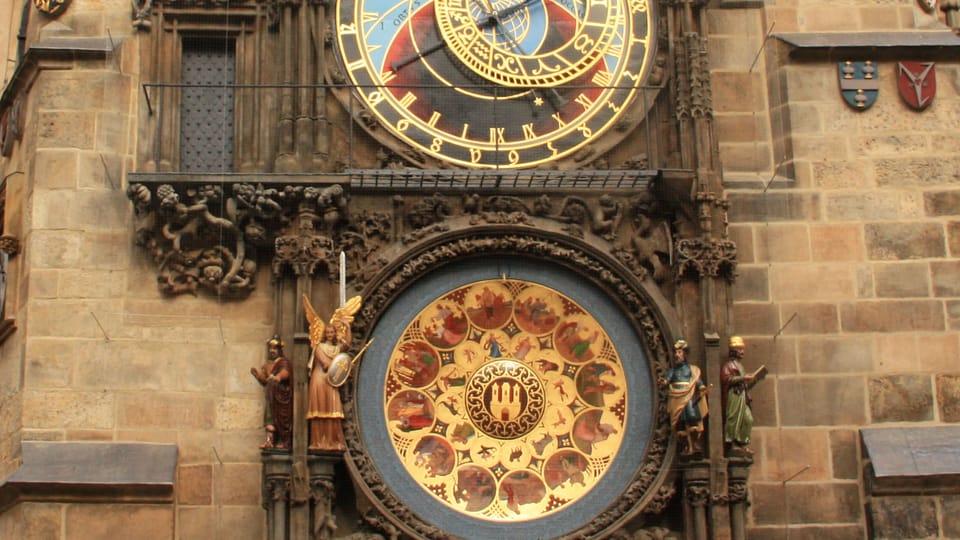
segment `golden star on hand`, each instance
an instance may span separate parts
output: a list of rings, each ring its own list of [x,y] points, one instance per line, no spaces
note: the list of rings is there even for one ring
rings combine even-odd
[[[538,106],[542,106],[544,101],[543,100],[542,98],[538,96],[533,101],[534,105]]]

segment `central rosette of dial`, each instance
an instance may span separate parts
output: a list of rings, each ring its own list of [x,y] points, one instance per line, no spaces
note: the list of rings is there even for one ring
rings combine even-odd
[[[537,426],[543,416],[546,405],[546,399],[543,385],[533,371],[523,364],[510,360],[496,360],[488,363],[479,368],[470,379],[466,386],[465,393],[466,410],[474,425],[484,433],[498,439],[513,439],[527,434]]]
[[[552,87],[562,85],[590,72],[619,37],[617,33],[620,2],[575,0],[567,6],[548,0],[434,0],[436,17],[439,32],[449,51],[470,70],[486,80],[510,87]]]

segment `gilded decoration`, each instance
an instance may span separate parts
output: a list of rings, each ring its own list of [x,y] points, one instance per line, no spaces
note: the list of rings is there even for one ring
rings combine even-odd
[[[610,338],[592,315],[568,297],[549,287],[528,281],[508,279],[474,282],[440,295],[413,319],[394,347],[386,377],[384,401],[385,416],[393,447],[407,471],[429,495],[457,511],[493,521],[517,521],[549,515],[588,495],[608,469],[624,438],[627,402],[624,368]]]

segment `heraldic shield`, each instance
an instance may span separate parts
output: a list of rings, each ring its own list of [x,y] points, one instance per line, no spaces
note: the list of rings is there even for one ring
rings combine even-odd
[[[877,66],[873,61],[868,60],[863,62],[847,61],[838,63],[838,74],[841,93],[844,99],[854,110],[861,111],[866,110],[874,104],[877,98],[879,89]]]
[[[936,82],[934,62],[903,61],[898,63],[898,75],[897,82],[900,95],[906,104],[915,110],[920,111],[928,107],[932,102],[936,92]]]

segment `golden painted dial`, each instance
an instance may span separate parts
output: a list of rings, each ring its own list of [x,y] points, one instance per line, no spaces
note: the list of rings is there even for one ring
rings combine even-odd
[[[589,495],[607,471],[623,442],[627,410],[626,380],[623,365],[608,335],[593,316],[566,296],[544,285],[520,280],[493,280],[470,283],[448,292],[425,307],[403,331],[393,350],[387,370],[383,407],[386,427],[396,454],[410,476],[424,491],[447,507],[475,518],[496,521],[518,521],[539,518],[562,510]]]
[[[617,37],[620,3],[603,1],[588,2],[577,6],[582,18],[551,17],[560,24],[567,23],[570,27],[539,33],[533,27],[537,9],[543,0],[499,0],[491,3],[486,0],[435,0],[436,17],[440,34],[444,42],[455,57],[476,74],[490,81],[508,86],[552,87],[570,82],[586,74],[608,52]]]
[[[647,0],[337,0],[336,7],[337,48],[344,69],[361,103],[377,121],[372,135],[401,141],[422,153],[459,166],[478,168],[520,168],[544,164],[570,155],[612,129],[634,103],[652,55],[653,15]]]

